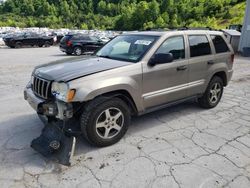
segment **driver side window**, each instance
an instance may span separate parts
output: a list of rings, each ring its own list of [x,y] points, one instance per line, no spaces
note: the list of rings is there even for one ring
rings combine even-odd
[[[175,36],[177,37],[173,37],[166,39],[166,40],[160,47],[156,52],[156,54],[166,54],[171,53],[173,56],[174,60],[184,59],[185,57],[185,49],[184,40],[183,36]]]

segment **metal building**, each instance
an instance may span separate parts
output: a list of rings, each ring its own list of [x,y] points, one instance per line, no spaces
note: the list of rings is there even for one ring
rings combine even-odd
[[[249,48],[249,49],[246,50],[249,50],[250,49],[250,4],[250,0],[247,0],[246,12],[245,13],[244,23],[243,25],[241,37],[239,47],[239,51],[242,52],[243,52],[243,49]]]

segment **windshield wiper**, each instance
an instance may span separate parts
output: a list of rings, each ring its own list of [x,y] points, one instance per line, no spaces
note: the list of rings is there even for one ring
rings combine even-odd
[[[113,59],[108,55],[98,55],[98,57],[106,58],[111,59]]]

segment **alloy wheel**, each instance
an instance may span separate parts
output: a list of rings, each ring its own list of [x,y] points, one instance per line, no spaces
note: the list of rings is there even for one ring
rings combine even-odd
[[[98,135],[99,136],[104,139],[110,139],[116,136],[121,130],[124,124],[124,116],[120,109],[112,107],[101,112],[96,121],[96,132]]]
[[[214,83],[210,90],[210,92],[209,99],[210,103],[214,104],[217,103],[220,97],[222,89],[220,84],[218,83]]]

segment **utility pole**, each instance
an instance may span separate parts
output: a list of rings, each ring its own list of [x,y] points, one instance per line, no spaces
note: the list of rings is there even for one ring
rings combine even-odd
[[[241,38],[240,37],[239,51],[242,52],[243,52],[243,48],[248,47],[250,48],[250,0],[247,0],[247,4],[246,8],[244,21],[242,29]]]

